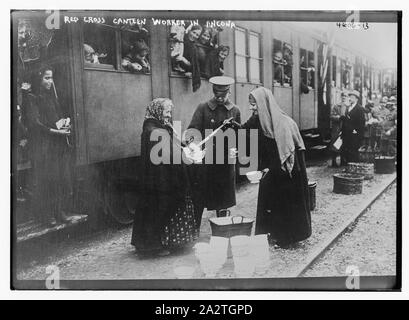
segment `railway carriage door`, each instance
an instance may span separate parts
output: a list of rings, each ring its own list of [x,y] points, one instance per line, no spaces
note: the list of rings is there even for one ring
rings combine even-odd
[[[39,69],[46,65],[53,70],[53,80],[52,91],[59,100],[62,116],[72,118],[72,106],[70,80],[70,74],[68,68],[68,60],[67,49],[68,45],[66,27],[62,24],[60,29],[49,30],[45,25],[47,15],[42,13],[35,14],[31,12],[15,11],[13,15],[13,35],[17,36],[12,40],[16,45],[13,49],[14,60],[16,64],[12,66],[16,82],[12,84],[16,86],[12,112],[13,116],[13,163],[16,169],[13,173],[16,178],[15,190],[17,195],[16,218],[16,223],[25,222],[32,218],[30,200],[34,184],[32,177],[32,166],[30,150],[30,132],[28,131],[26,119],[27,97],[30,92],[34,92],[34,79],[38,77]],[[71,136],[67,141],[70,145],[75,146]]]

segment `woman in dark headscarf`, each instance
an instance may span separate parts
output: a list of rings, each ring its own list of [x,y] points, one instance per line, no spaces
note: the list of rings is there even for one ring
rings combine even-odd
[[[34,184],[33,199],[34,214],[37,219],[53,226],[57,224],[57,222],[62,223],[68,222],[69,218],[65,215],[69,205],[69,197],[72,193],[72,185],[70,165],[71,151],[70,153],[68,136],[71,134],[71,127],[69,123],[69,118],[65,118],[58,102],[54,86],[53,77],[53,71],[49,66],[44,66],[35,74],[35,78],[33,82],[33,93],[28,95],[26,110],[27,124],[29,136],[30,155],[33,167]]]
[[[304,155],[305,147],[297,125],[289,116],[284,113],[278,105],[271,91],[263,86],[252,91],[249,96],[249,101],[254,114],[241,128],[259,128],[259,167],[265,174],[260,182],[258,199],[256,225],[255,234],[269,234],[270,240],[275,240],[278,245],[284,247],[307,238],[311,235],[311,219],[309,206],[308,185]]]
[[[150,254],[165,255],[170,254],[168,250],[191,242],[197,239],[198,231],[195,227],[194,210],[193,204],[189,194],[189,182],[184,163],[179,164],[173,163],[173,152],[174,148],[173,133],[171,125],[171,117],[173,105],[171,100],[164,98],[158,98],[153,100],[147,108],[141,140],[141,180],[144,199],[142,208],[135,217],[131,242],[135,247],[138,254]],[[162,140],[151,141],[152,134],[158,134]],[[161,146],[160,151],[157,146]]]

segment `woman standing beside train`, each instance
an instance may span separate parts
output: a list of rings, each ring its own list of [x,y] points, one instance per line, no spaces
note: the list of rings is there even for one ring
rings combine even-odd
[[[171,99],[161,98],[156,98],[147,106],[141,141],[141,179],[144,201],[139,215],[135,215],[131,244],[135,246],[137,255],[148,256],[154,255],[163,256],[170,254],[169,250],[181,247],[196,240],[198,236],[194,214],[194,206],[189,191],[190,184],[184,163],[173,163],[173,153],[174,147],[173,131],[171,126],[173,105]],[[162,162],[158,159],[153,159],[158,145],[162,146],[159,157],[166,160]],[[161,138],[160,142],[151,140],[152,134],[158,134]]]
[[[258,199],[255,234],[269,234],[269,240],[282,247],[286,247],[297,242],[308,238],[311,234],[311,220],[308,191],[308,184],[304,154],[305,148],[300,132],[295,122],[281,110],[270,90],[260,86],[249,94],[249,101],[253,114],[247,122],[239,127],[250,129],[259,129],[258,149],[259,153],[259,167],[264,173],[264,177],[260,180]]]
[[[64,223],[69,220],[65,213],[70,204],[68,202],[72,189],[70,163],[70,153],[68,137],[71,133],[71,127],[67,118],[63,116],[56,94],[53,81],[53,70],[47,66],[42,68],[35,76],[33,83],[33,93],[28,95],[28,104],[26,108],[25,107],[30,140],[30,152],[33,169],[34,181],[33,199],[34,215],[39,220],[54,225],[58,222]]]

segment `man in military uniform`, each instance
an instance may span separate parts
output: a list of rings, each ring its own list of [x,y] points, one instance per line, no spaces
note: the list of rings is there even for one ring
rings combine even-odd
[[[228,159],[230,155],[228,144],[224,140],[219,140],[214,137],[206,143],[206,150],[213,149],[213,161],[208,161],[209,157],[206,157],[202,164],[195,165],[196,177],[193,188],[197,211],[196,218],[200,225],[203,209],[216,210],[217,216],[223,216],[227,215],[228,209],[236,204],[235,187],[235,164],[229,163]],[[226,120],[231,118],[235,121],[241,123],[240,109],[232,103],[229,98],[230,90],[230,85],[235,82],[232,78],[224,76],[218,76],[208,79],[213,86],[214,97],[206,102],[199,104],[194,113],[188,129],[194,129],[198,130],[204,139],[209,132],[208,129],[215,130],[220,126],[226,124]],[[224,155],[222,164],[216,163],[216,153],[222,151]],[[189,137],[189,131],[187,137]]]
[[[359,153],[358,151],[363,142],[364,133],[365,127],[365,113],[364,108],[357,102],[361,94],[356,90],[354,90],[349,93],[349,97],[351,102],[350,106],[349,106],[345,116],[341,116],[342,124],[342,135],[343,141],[342,152],[344,155],[347,162],[359,162]]]

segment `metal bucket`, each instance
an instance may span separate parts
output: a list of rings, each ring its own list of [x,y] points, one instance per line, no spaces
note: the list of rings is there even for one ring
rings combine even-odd
[[[365,176],[345,173],[339,173],[341,174],[336,174],[333,176],[334,180],[334,184],[333,191],[335,193],[350,195],[355,194],[360,194],[362,193],[362,189],[364,177]]]
[[[313,181],[309,181],[308,184],[309,195],[310,205],[310,211],[311,211],[315,210],[316,206],[316,190],[317,182]]]
[[[375,172],[378,174],[389,174],[394,173],[396,169],[395,166],[395,157],[391,156],[380,156],[375,158]]]

